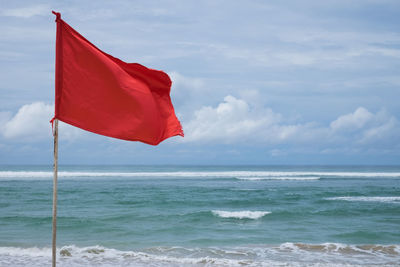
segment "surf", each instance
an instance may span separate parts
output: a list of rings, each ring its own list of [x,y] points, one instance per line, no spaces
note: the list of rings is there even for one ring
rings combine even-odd
[[[126,178],[130,177],[135,178],[149,178],[153,177],[158,178],[166,177],[173,178],[227,178],[246,179],[250,180],[259,179],[306,180],[316,180],[329,177],[330,178],[400,178],[400,172],[304,172],[297,171],[297,172],[288,171],[284,172],[274,171],[214,171],[210,172],[202,171],[197,171],[151,172],[109,172],[87,171],[59,171],[58,176],[66,178],[91,177],[121,177]],[[5,179],[19,179],[42,178],[52,178],[53,174],[53,171],[0,171],[0,178]]]
[[[258,219],[263,217],[266,215],[271,214],[271,212],[267,211],[247,211],[249,210],[241,211],[228,211],[218,210],[214,210],[213,209],[212,214],[218,217],[224,218],[243,219]]]

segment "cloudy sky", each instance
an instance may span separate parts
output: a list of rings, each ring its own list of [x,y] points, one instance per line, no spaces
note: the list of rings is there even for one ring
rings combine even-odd
[[[102,50],[127,62],[138,62],[151,68],[165,70],[173,80],[172,100],[185,132],[185,138],[174,137],[155,147],[135,142],[122,141],[93,134],[64,124],[60,126],[59,160],[61,164],[344,164],[400,164],[400,2],[396,0],[274,1],[249,0],[243,1],[214,0],[196,1],[177,0],[157,1],[0,1],[0,164],[52,164],[53,141],[49,121],[53,117],[54,101],[54,62],[56,25],[51,10],[61,12],[63,19]]]

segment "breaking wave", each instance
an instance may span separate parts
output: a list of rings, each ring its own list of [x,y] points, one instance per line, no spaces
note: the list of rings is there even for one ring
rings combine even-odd
[[[245,219],[258,219],[266,215],[271,213],[272,212],[264,211],[227,211],[217,210],[213,210],[212,213],[217,216],[222,218],[226,218]]]
[[[282,172],[276,171],[218,171],[208,172],[198,171],[186,172],[182,171],[172,172],[115,172],[69,171],[59,171],[57,176],[67,178],[92,177],[128,177],[147,178],[154,177],[158,178],[162,177],[179,178],[228,178],[245,179],[249,180],[254,179],[267,179],[298,180],[316,180],[322,178],[374,178],[378,177],[385,178],[400,178],[400,172],[316,172],[286,171]],[[54,172],[48,171],[0,171],[0,178],[5,179],[11,179],[52,178]]]
[[[313,181],[318,180],[321,178],[319,177],[300,177],[290,176],[292,177],[284,176],[270,176],[266,177],[241,177],[236,179],[241,180],[252,181],[271,180],[288,180],[305,181]]]
[[[334,197],[326,198],[326,200],[331,200],[350,201],[372,202],[391,203],[396,203],[400,204],[400,196],[394,196],[386,197],[378,196],[374,197],[358,196],[345,196],[341,197]]]
[[[57,266],[70,266],[74,267],[89,266],[107,267],[112,266],[204,266],[369,266],[374,265],[398,266],[400,251],[400,245],[349,245],[337,243],[309,244],[299,243],[285,243],[276,246],[270,245],[258,246],[218,248],[219,247],[197,248],[171,247],[158,247],[136,250],[119,250],[101,246],[79,247],[72,245],[57,249]],[[49,266],[51,262],[51,248],[34,248],[0,247],[0,266]]]

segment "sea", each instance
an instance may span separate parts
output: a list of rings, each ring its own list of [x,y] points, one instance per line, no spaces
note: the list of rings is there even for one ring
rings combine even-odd
[[[281,266],[400,266],[400,166],[59,166],[58,191],[57,240],[57,266]],[[0,166],[0,266],[51,266],[52,205],[53,175],[52,166]]]

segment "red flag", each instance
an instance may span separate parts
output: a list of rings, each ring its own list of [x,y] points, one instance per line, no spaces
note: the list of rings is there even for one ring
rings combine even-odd
[[[155,145],[170,137],[178,135],[184,136],[181,125],[175,114],[169,93],[172,82],[167,74],[161,71],[151,69],[136,63],[126,63],[100,50],[61,19],[61,14],[53,11],[56,16],[57,29],[56,46],[56,78],[55,101],[55,115],[53,119],[58,119],[64,122],[88,131],[107,136],[126,140],[143,142],[148,144]]]

